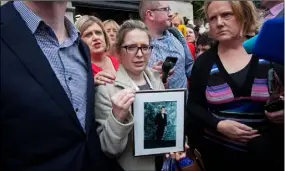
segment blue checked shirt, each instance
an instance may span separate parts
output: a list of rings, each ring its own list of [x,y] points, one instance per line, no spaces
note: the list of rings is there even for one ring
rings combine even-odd
[[[65,91],[77,115],[79,122],[85,131],[86,106],[87,96],[87,71],[86,64],[83,58],[80,53],[78,46],[79,40],[79,33],[70,21],[65,17],[65,25],[67,29],[69,36],[65,41],[59,44],[58,40],[54,32],[51,27],[44,23],[44,21],[30,10],[25,5],[22,1],[15,1],[14,6],[21,16],[36,39],[38,44],[46,57],[57,78]]]
[[[187,88],[187,79],[190,75],[192,67],[193,62],[192,57],[189,50],[187,49],[189,53],[190,56],[186,56],[184,49],[185,48],[177,38],[172,34],[168,31],[166,29],[163,36],[157,39],[152,39],[151,44],[153,48],[150,59],[148,65],[150,67],[152,67],[154,63],[160,60],[164,61],[165,60],[167,56],[177,57],[178,59],[176,64],[174,73],[169,77],[168,82],[168,86],[170,89],[181,88]]]

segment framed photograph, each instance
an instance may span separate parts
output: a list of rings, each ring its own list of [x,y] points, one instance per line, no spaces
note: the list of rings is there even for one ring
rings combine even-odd
[[[168,90],[154,91],[140,91],[136,93],[135,100],[132,107],[133,111],[134,119],[134,133],[133,137],[134,141],[134,156],[139,156],[160,154],[165,153],[183,151],[184,149],[184,119],[186,96],[186,89],[166,89]]]

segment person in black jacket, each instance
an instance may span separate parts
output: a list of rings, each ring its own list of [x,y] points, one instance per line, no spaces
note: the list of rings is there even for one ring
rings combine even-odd
[[[164,106],[162,106],[161,109],[160,113],[157,114],[155,118],[156,134],[156,139],[158,142],[162,142],[161,141],[163,138],[164,133],[166,125],[167,125],[167,119],[166,110]]]
[[[0,109],[1,115],[0,126],[1,161],[0,170],[7,171],[101,171],[117,170],[121,169],[102,153],[99,138],[96,132],[96,126],[94,116],[94,85],[88,47],[81,41],[74,26],[65,16],[67,1],[56,2],[24,1],[15,1],[7,3],[1,7],[1,82]]]
[[[247,36],[251,35],[258,29],[257,14],[254,4],[250,1],[206,1],[204,5],[204,10],[210,26],[210,34],[217,42],[214,46],[200,56],[195,62],[191,76],[187,108],[187,125],[185,131],[189,138],[189,141],[200,151],[206,171],[249,171],[256,170],[260,171],[277,170],[274,166],[274,160],[279,159],[277,155],[262,155],[258,156],[257,154],[266,154],[266,150],[268,151],[276,148],[280,143],[273,140],[273,134],[267,135],[270,125],[283,126],[284,109],[276,112],[265,111],[265,104],[269,99],[268,72],[270,69],[270,63],[246,52],[242,45]],[[267,149],[259,147],[267,147]]]

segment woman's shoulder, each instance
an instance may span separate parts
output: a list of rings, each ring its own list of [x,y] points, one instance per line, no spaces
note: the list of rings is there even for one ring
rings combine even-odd
[[[101,71],[103,70],[100,68],[100,67],[93,63],[91,63],[92,73],[93,71],[93,76],[94,76]]]
[[[149,67],[146,67],[145,71],[147,75],[155,78],[156,79],[160,79],[160,73],[156,70],[153,69]]]
[[[148,76],[150,81],[153,85],[153,88],[156,89],[164,89],[164,87],[161,79],[160,74],[159,72],[151,68],[147,67],[145,70],[146,75]]]
[[[120,63],[119,62],[118,58],[114,56],[110,56],[109,54],[108,58],[109,57],[116,71],[117,71]]]
[[[113,84],[109,83],[104,84],[106,85],[99,85],[95,86],[95,94],[109,94],[111,92],[112,95],[115,91],[115,87],[113,82]]]

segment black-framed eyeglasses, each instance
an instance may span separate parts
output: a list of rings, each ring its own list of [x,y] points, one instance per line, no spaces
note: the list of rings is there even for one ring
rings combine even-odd
[[[132,54],[137,54],[139,49],[140,50],[142,50],[140,51],[144,54],[148,54],[151,53],[151,52],[153,48],[153,46],[149,45],[141,46],[141,47],[130,45],[125,45],[127,46],[123,46],[121,47],[125,49],[127,53]]]
[[[150,11],[159,11],[170,12],[171,10],[171,8],[170,7],[166,7],[164,8],[150,9]]]

